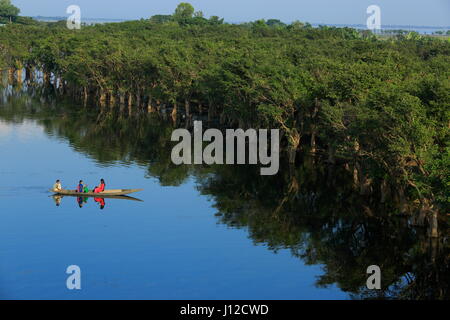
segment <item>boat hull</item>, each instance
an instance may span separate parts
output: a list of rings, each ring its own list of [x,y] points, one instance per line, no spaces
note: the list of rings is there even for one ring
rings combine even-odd
[[[57,191],[53,190],[49,190],[52,192],[56,195],[74,196],[83,197],[96,197],[100,198],[105,197],[109,197],[124,196],[129,194],[138,192],[144,190],[142,189],[127,189],[105,190],[105,191],[98,193],[90,192],[86,192],[82,193],[71,190],[63,190],[65,189]]]
[[[121,196],[102,196],[99,198],[106,199],[127,200],[140,202],[144,202],[143,200],[129,196],[123,195]],[[55,194],[51,196],[55,199],[56,198],[57,198],[61,199],[65,197],[81,197],[79,196],[81,195],[65,195]],[[81,196],[82,198],[97,198],[97,196]]]

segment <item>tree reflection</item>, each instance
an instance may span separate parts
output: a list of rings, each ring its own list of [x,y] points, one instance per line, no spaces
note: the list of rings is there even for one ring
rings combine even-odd
[[[449,265],[450,251],[448,235],[448,218],[431,215],[427,208],[408,200],[400,185],[387,186],[382,180],[369,192],[362,192],[363,186],[355,182],[352,164],[348,162],[329,162],[316,156],[303,155],[298,168],[284,164],[277,176],[260,176],[258,166],[175,166],[169,158],[173,144],[169,139],[174,127],[162,117],[153,114],[123,113],[118,110],[104,109],[94,112],[73,107],[65,108],[63,103],[50,102],[45,105],[32,99],[33,95],[10,91],[6,101],[0,109],[0,120],[19,123],[25,119],[34,119],[44,127],[47,134],[66,140],[76,150],[83,153],[104,165],[116,163],[129,164],[133,163],[146,168],[148,177],[156,178],[163,185],[178,186],[191,177],[195,179],[200,193],[212,199],[220,222],[234,228],[246,228],[254,243],[263,244],[271,251],[286,249],[309,265],[323,265],[323,273],[315,284],[321,288],[335,284],[354,299],[449,299]],[[366,289],[367,267],[374,264],[380,266],[382,274],[382,290],[370,290]],[[430,227],[435,224],[437,218],[439,222],[438,237],[430,237]],[[106,204],[94,199],[102,209]],[[57,206],[61,204],[61,198],[54,199]],[[33,96],[43,97],[40,92]]]

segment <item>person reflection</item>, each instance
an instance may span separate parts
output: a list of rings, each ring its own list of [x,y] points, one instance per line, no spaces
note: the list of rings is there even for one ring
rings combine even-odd
[[[77,197],[77,202],[80,208],[82,208],[85,203],[87,203],[88,199],[87,197]]]
[[[55,203],[55,205],[59,207],[61,203],[62,199],[62,196],[58,195],[55,195],[54,194],[53,199]]]
[[[82,208],[84,203],[82,197],[77,197],[77,202],[80,208]]]
[[[100,209],[103,210],[105,206],[106,203],[105,202],[104,198],[94,198],[94,201],[98,203],[100,205]]]

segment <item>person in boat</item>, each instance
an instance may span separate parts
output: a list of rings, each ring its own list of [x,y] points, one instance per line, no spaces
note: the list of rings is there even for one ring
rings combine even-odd
[[[101,179],[100,184],[100,185],[94,188],[94,193],[99,193],[104,191],[106,186],[104,179]]]
[[[84,193],[84,184],[82,180],[80,180],[78,186],[76,190],[76,192],[80,193]]]
[[[60,180],[56,180],[55,184],[53,186],[53,190],[54,192],[58,192],[62,190],[62,186]]]

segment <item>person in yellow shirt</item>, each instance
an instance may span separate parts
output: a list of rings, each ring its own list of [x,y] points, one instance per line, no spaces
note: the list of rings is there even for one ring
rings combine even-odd
[[[60,180],[56,180],[56,182],[53,186],[53,191],[56,192],[60,191],[62,190],[62,186]]]

